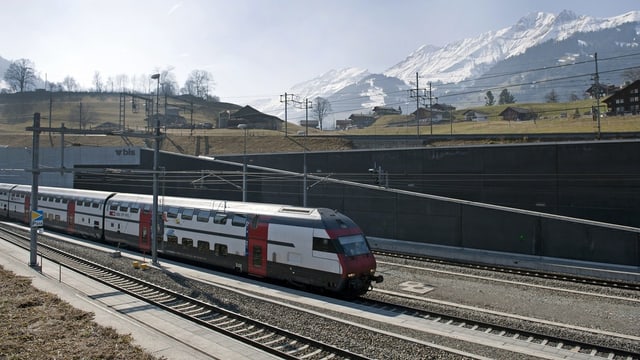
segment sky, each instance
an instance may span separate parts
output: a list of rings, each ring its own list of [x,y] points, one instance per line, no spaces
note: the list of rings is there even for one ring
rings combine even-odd
[[[94,75],[98,71],[103,80],[125,74],[130,79],[148,79],[151,74],[170,68],[181,88],[192,70],[204,70],[211,74],[215,83],[211,92],[225,102],[245,104],[256,98],[278,97],[296,84],[310,80],[330,70],[354,67],[365,69],[372,73],[381,73],[401,61],[422,45],[443,45],[513,25],[521,18],[532,12],[558,13],[566,9],[578,14],[601,18],[614,16],[640,9],[640,0],[412,0],[138,0],[3,0],[0,4],[0,56],[10,61],[24,58],[32,61],[39,76],[53,82],[62,82],[66,76],[71,76],[85,89],[91,88]]]

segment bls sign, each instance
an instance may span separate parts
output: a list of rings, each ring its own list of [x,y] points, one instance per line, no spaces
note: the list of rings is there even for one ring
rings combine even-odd
[[[119,149],[115,150],[116,155],[119,156],[135,156],[136,154],[136,153],[135,149],[132,149],[127,148],[123,149]]]

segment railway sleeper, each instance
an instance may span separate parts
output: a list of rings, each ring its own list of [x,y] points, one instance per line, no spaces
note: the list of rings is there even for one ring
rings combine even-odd
[[[269,341],[263,342],[261,343],[264,345],[268,345],[277,344],[275,343],[281,342],[287,339],[285,336],[281,336],[277,338]]]

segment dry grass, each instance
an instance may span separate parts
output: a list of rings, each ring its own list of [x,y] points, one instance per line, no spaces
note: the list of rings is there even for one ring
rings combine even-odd
[[[598,123],[585,113],[591,110],[594,100],[581,100],[577,102],[541,104],[513,104],[513,106],[530,109],[540,115],[537,121],[507,122],[498,116],[508,105],[497,105],[489,107],[479,107],[474,109],[488,114],[490,120],[483,122],[460,121],[466,109],[453,111],[454,123],[444,122],[431,126],[427,124],[404,126],[389,126],[390,124],[411,121],[411,116],[402,115],[382,116],[370,127],[345,131],[320,131],[316,129],[308,129],[311,135],[394,135],[463,134],[521,134],[544,133],[585,133],[598,131]],[[65,128],[78,129],[82,102],[82,116],[84,128],[92,128],[104,123],[119,123],[121,116],[120,97],[116,94],[84,94],[80,93],[62,94],[53,93],[51,120],[49,122],[49,93],[36,94],[15,94],[0,96],[0,146],[32,147],[31,133],[24,129],[33,125],[33,112],[41,112],[41,126],[59,128],[64,122]],[[244,133],[239,129],[213,129],[179,130],[168,130],[167,138],[162,145],[163,150],[193,155],[239,154],[244,152]],[[287,127],[290,137],[285,137],[281,131],[248,130],[246,140],[247,153],[298,152],[305,148],[314,151],[342,150],[353,148],[349,141],[332,137],[323,139],[296,137],[295,133],[305,129],[290,122]],[[116,146],[150,146],[140,138],[131,137],[124,139],[117,136],[81,136],[66,134],[65,146],[75,145]],[[600,132],[640,132],[640,116],[603,117],[600,124]],[[217,115],[221,110],[240,107],[232,104],[203,102],[194,106],[193,123],[208,122],[215,123]],[[141,132],[145,130],[144,111],[132,113],[129,98],[125,111],[127,128]],[[42,133],[41,138],[41,147],[60,147],[59,136]],[[574,119],[576,111],[582,115]]]
[[[101,326],[93,321],[93,314],[78,310],[51,294],[40,291],[33,287],[28,278],[20,277],[0,267],[0,359],[158,359],[132,343],[132,337],[128,335],[119,335],[114,329]]]

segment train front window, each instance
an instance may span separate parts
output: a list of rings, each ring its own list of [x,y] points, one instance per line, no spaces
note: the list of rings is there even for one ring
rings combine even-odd
[[[358,235],[353,235],[337,237],[339,242],[345,255],[350,256],[355,256],[369,253],[370,251],[365,239],[363,235],[357,234]]]

